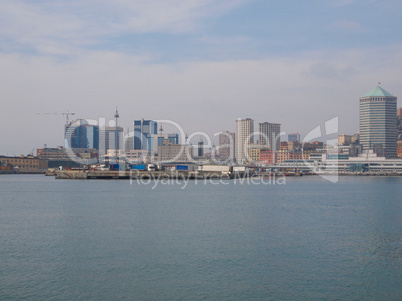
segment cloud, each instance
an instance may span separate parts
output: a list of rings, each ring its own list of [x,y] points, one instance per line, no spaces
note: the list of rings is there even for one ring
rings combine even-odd
[[[332,63],[325,61],[321,61],[311,65],[308,71],[304,73],[308,76],[312,76],[319,80],[332,80],[344,82],[348,80],[352,76],[356,73],[356,70],[350,66],[337,66]]]
[[[0,15],[0,40],[4,41],[0,44],[3,49],[31,48],[39,52],[51,53],[66,52],[75,47],[82,47],[89,44],[95,44],[101,41],[103,37],[115,37],[126,34],[157,33],[171,33],[175,34],[193,31],[202,25],[205,19],[223,14],[241,5],[246,0],[222,0],[218,1],[208,0],[173,0],[169,1],[159,0],[118,0],[114,1],[100,0],[91,0],[87,1],[75,0],[56,1],[46,0],[32,2],[25,0],[3,0]]]
[[[332,0],[331,3],[332,5],[337,7],[342,6],[346,6],[351,5],[351,4],[356,2],[356,0]]]
[[[328,26],[328,30],[329,29],[333,31],[339,31],[343,32],[356,33],[363,32],[364,30],[363,26],[357,22],[353,21],[345,20],[339,20],[332,23],[332,24]]]

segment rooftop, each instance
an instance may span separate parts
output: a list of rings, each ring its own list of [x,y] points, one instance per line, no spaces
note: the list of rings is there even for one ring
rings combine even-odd
[[[362,97],[394,97],[396,97],[381,87],[379,86],[377,86],[377,87]]]

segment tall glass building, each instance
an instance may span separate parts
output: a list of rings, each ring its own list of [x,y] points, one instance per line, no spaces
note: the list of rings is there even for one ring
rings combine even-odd
[[[134,150],[153,150],[154,146],[153,145],[153,139],[150,137],[157,134],[157,123],[156,121],[148,120],[140,119],[142,120],[135,120],[134,123]]]
[[[397,155],[397,98],[379,86],[378,85],[375,89],[360,98],[359,111],[359,116],[360,142],[365,150],[371,150],[382,146],[386,157],[391,158],[395,158]]]
[[[79,119],[69,123],[69,124],[65,126],[65,147],[78,148],[84,148],[99,149],[99,127],[96,125],[87,124],[89,123],[83,119]]]

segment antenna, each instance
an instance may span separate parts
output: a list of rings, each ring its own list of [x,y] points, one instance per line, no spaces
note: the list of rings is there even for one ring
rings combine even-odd
[[[118,108],[116,105],[116,111],[114,116],[115,120],[115,158],[117,164],[118,162],[118,153],[117,149],[118,145],[118,119],[119,117]]]

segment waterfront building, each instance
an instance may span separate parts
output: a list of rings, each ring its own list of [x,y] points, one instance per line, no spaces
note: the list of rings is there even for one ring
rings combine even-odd
[[[219,150],[218,155],[219,153],[219,158],[224,161],[229,161],[227,160],[233,161],[235,157],[235,133],[232,133],[228,131],[224,131],[219,133]]]
[[[191,162],[193,161],[194,153],[194,148],[190,145],[177,144],[173,144],[170,140],[165,140],[162,145],[158,146],[158,160],[164,162]]]
[[[293,134],[289,134],[288,137],[288,141],[291,142],[300,142],[300,135],[299,133],[295,133]]]
[[[154,149],[154,145],[152,145],[153,141],[152,136],[157,134],[157,123],[156,121],[148,120],[144,120],[143,118],[139,120],[134,120],[134,150],[148,150],[153,151]]]
[[[397,98],[379,86],[376,87],[376,88],[360,98],[359,107],[359,122],[360,142],[363,146],[363,150],[372,150],[375,145],[383,145],[385,152],[385,156],[388,158],[393,158],[397,156],[396,148],[397,134],[397,130],[396,126],[397,122]]]
[[[301,160],[303,159],[303,155],[301,151],[282,150],[278,150],[277,152],[276,150],[276,161],[277,163],[281,163],[287,160]]]
[[[29,155],[27,156],[10,157],[8,156],[0,156],[0,164],[18,172],[23,173],[32,173],[44,171],[48,170],[48,161]]]
[[[260,161],[260,153],[261,149],[266,149],[266,147],[265,145],[257,144],[251,144],[249,145],[248,162],[253,163],[259,163]]]
[[[254,130],[254,120],[250,118],[242,119],[236,119],[236,136],[235,134],[236,141],[235,146],[236,150],[235,153],[236,163],[245,163],[247,158],[248,150],[250,144],[254,142],[253,136]]]
[[[263,164],[275,164],[276,162],[276,154],[274,151],[267,149],[261,149],[260,152],[260,163]]]
[[[263,122],[264,123],[259,123],[259,143],[265,145],[267,145],[272,151],[280,150],[280,124],[275,123]]]
[[[398,158],[402,158],[402,140],[401,140],[397,142],[397,156]]]

